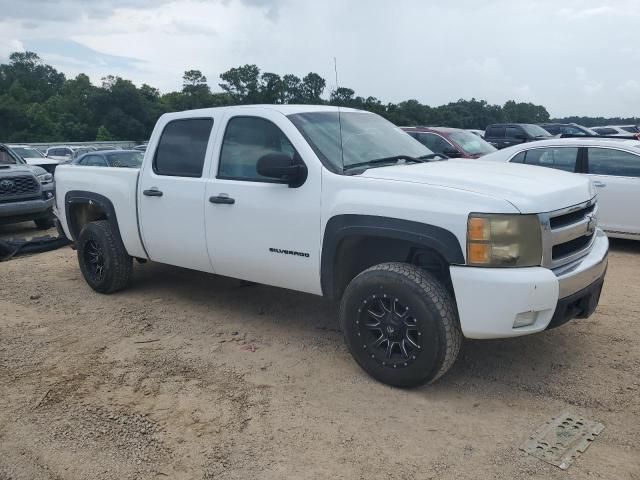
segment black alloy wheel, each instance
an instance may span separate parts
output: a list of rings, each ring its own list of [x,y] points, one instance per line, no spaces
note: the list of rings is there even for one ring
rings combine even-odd
[[[385,293],[376,293],[366,298],[361,304],[356,322],[359,336],[362,340],[362,348],[368,352],[370,356],[382,365],[394,368],[405,367],[412,363],[420,353],[422,336],[419,323],[410,310],[401,300]]]

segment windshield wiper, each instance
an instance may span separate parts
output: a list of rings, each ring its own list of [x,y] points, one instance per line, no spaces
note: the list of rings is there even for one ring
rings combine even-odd
[[[398,155],[394,156],[386,157],[363,162],[346,165],[343,168],[344,171],[362,167],[366,167],[380,164],[397,162],[403,160],[416,163],[420,163],[424,162],[423,157],[418,157],[418,158],[406,155]]]
[[[432,160],[438,158],[442,158],[440,159],[445,160],[449,158],[448,156],[442,153],[430,153],[432,154],[424,155],[419,157],[415,157],[419,160]]]

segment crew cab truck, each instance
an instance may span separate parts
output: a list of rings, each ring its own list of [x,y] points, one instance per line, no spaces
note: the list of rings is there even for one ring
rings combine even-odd
[[[339,302],[340,325],[348,348],[359,365],[377,380],[396,386],[411,387],[436,380],[452,367],[464,338],[502,338],[542,332],[576,317],[588,317],[597,305],[607,265],[608,239],[597,227],[597,198],[589,180],[572,174],[522,165],[443,159],[375,113],[327,106],[268,105],[213,108],[162,115],[154,130],[140,170],[97,167],[60,166],[56,172],[56,210],[66,235],[75,242],[80,268],[87,283],[99,293],[113,293],[130,284],[134,257],[324,296]]]

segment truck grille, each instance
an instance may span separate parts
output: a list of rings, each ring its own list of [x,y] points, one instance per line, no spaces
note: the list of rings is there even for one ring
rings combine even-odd
[[[16,176],[0,177],[0,202],[5,202],[23,199],[26,197],[34,197],[39,195],[40,191],[39,185],[35,177],[27,175],[22,176]]]
[[[542,228],[543,252],[543,266],[553,269],[572,262],[589,253],[595,239],[594,233],[597,223],[597,204],[595,198],[587,202],[564,209],[540,215]]]

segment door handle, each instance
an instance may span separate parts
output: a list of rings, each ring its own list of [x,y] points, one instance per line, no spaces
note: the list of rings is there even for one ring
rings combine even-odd
[[[159,197],[163,196],[163,192],[161,191],[156,187],[152,187],[151,189],[144,190],[143,193],[146,196],[155,197]]]
[[[212,196],[209,198],[209,202],[216,204],[228,204],[230,205],[235,203],[235,199],[228,197],[230,196],[224,195],[220,195],[216,196]]]
[[[596,187],[601,188],[606,187],[606,184],[602,182],[598,181],[594,181],[593,184]]]

